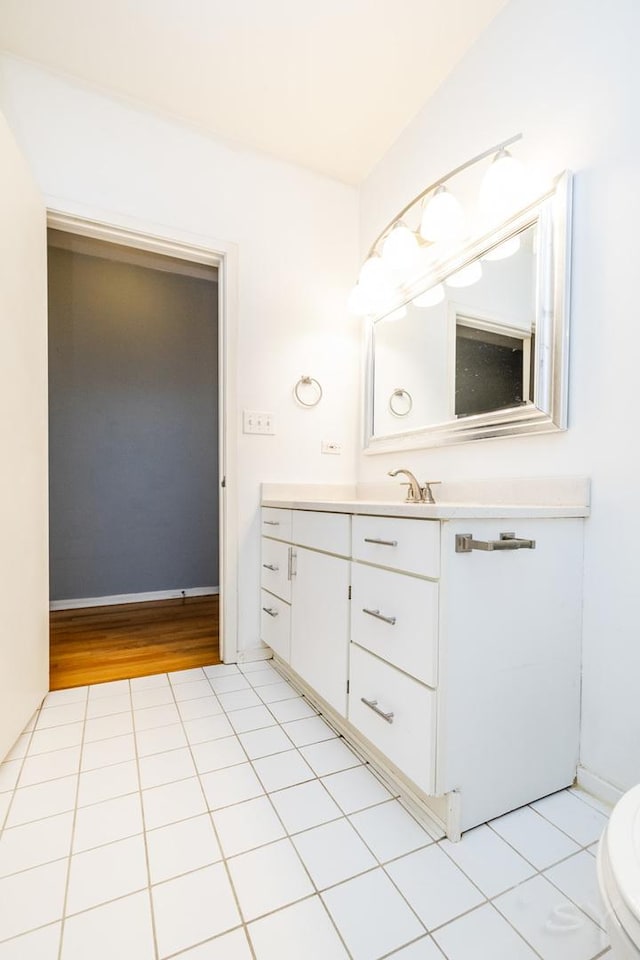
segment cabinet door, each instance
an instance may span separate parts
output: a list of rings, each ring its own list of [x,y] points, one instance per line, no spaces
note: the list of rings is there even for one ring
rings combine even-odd
[[[342,715],[346,716],[348,658],[349,588],[349,564],[347,560],[298,547],[295,551],[292,609],[291,646],[291,666],[323,698]]]

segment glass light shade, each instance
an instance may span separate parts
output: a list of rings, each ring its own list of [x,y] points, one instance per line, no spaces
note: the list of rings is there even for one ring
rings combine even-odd
[[[419,234],[426,240],[433,242],[449,242],[460,237],[464,230],[464,213],[458,200],[445,188],[442,184],[424,206]]]
[[[385,239],[382,250],[383,263],[392,271],[398,273],[408,273],[416,266],[419,252],[417,239],[414,233],[403,223],[397,223]]]
[[[519,250],[521,245],[519,236],[514,236],[490,250],[481,258],[486,261],[497,261],[508,258],[513,255]]]
[[[392,307],[396,299],[395,285],[390,274],[387,266],[379,255],[373,254],[362,266],[359,278],[359,285],[368,304],[368,314],[380,315]]]
[[[413,305],[420,308],[425,308],[434,306],[440,303],[444,300],[445,294],[444,286],[440,283],[429,289],[412,300]]]
[[[386,291],[390,284],[390,279],[387,268],[381,257],[376,254],[367,259],[360,270],[359,279],[359,286],[364,290],[367,295],[371,294],[375,295],[379,291]]]
[[[498,151],[486,172],[481,185],[479,201],[480,212],[483,219],[492,222],[506,217],[514,213],[527,203],[527,179],[523,166],[505,149]]]
[[[479,281],[482,275],[482,268],[479,260],[475,260],[467,266],[456,272],[445,279],[447,286],[457,288],[461,288],[469,286]]]
[[[352,289],[347,302],[347,307],[350,314],[356,316],[366,316],[372,312],[371,302],[365,291],[360,284],[356,284],[356,286]]]
[[[394,321],[402,319],[406,316],[407,312],[406,306],[400,306],[388,314],[383,318],[385,322],[388,321]]]

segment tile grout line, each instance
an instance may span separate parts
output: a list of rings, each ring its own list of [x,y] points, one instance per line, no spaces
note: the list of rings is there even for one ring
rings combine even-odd
[[[564,862],[570,859],[575,856],[580,852],[587,851],[589,846],[593,845],[593,841],[590,841],[588,844],[580,846],[578,850],[570,854],[566,857],[549,865],[549,866],[539,869],[533,864],[532,864],[508,841],[494,830],[493,832],[504,842],[512,849],[516,852],[515,853],[531,866],[534,871],[534,876],[537,875],[544,876],[544,879],[546,879],[555,887],[556,885],[549,878],[545,876],[543,871],[550,869],[558,863]],[[372,851],[371,851],[366,842],[360,835],[357,830],[354,824],[352,824],[350,818],[351,814],[347,814],[340,806],[340,804],[337,804],[341,810],[342,816],[333,820],[327,822],[335,822],[340,819],[345,819],[356,832],[364,844],[365,847],[370,850],[378,866],[370,868],[368,871],[364,871],[361,873],[342,881],[325,889],[331,889],[341,885],[358,876],[361,876],[365,873],[370,872],[376,869],[380,868],[384,870],[385,864],[382,864]],[[493,900],[507,892],[512,889],[514,889],[520,884],[517,884],[513,887],[496,894],[494,898],[487,898],[480,889],[480,892],[484,899],[484,904],[478,905],[470,910],[464,913],[457,916],[450,921],[437,927],[432,928],[435,930],[438,930],[454,922],[460,917],[465,915],[482,906],[488,903],[491,903],[495,910],[496,908],[494,903],[493,905]],[[251,767],[258,779],[264,790],[264,785],[257,772],[254,767],[253,762],[248,756],[246,749],[244,745],[240,739],[240,735],[236,732],[234,727],[234,734],[235,738],[239,741],[241,748],[247,757],[247,759]],[[186,730],[184,727],[184,721],[180,712],[179,703],[184,701],[177,701],[175,695],[174,684],[169,680],[169,684],[172,694],[175,703],[176,703],[179,716],[179,722],[182,727],[186,736]],[[315,827],[306,828],[304,831],[300,831],[296,834],[291,834],[286,829],[279,816],[277,810],[275,810],[275,814],[282,826],[285,831],[286,837],[291,841],[293,836],[299,835],[307,832],[316,828],[318,825]],[[134,723],[134,742],[136,742],[136,763],[138,770],[139,790],[140,796],[142,793],[142,785],[140,777],[139,763],[139,759],[137,749],[137,743],[135,740],[135,736],[136,732]],[[200,772],[195,762],[195,757],[193,756],[192,745],[187,736],[187,742],[188,746],[196,771],[196,775],[200,782]],[[311,897],[318,896],[323,905],[326,912],[326,908],[322,899],[321,893],[316,886],[312,878],[310,876],[311,883],[316,893],[308,896]],[[519,937],[524,940],[524,942],[531,946],[521,934],[513,926],[508,920],[509,919],[503,917],[502,913],[498,910],[499,915],[511,926]],[[424,846],[420,847],[415,850],[409,852],[416,852],[420,849],[424,849],[429,846],[431,846],[434,842],[433,838],[429,836],[428,832],[425,830],[425,834],[428,838],[428,842]],[[300,749],[297,745],[292,742],[292,751],[278,751],[281,752],[291,752],[295,751],[306,763],[306,759],[302,753],[301,755]],[[454,867],[455,865],[476,888],[477,885],[465,872],[450,856],[449,859],[453,861]],[[397,798],[391,793],[389,799],[382,801],[379,804],[375,804],[370,807],[366,807],[361,809],[372,809],[373,807],[381,805],[389,802],[393,799],[397,800]],[[283,907],[280,907],[276,910],[270,912],[261,916],[268,916],[278,912],[293,904],[287,904]],[[312,767],[312,772],[315,774],[311,781],[302,781],[305,782],[312,782],[315,778],[315,780],[322,781],[322,777],[315,772]],[[170,753],[174,751],[172,750],[166,751],[160,750],[155,753],[148,756],[156,756],[165,753]],[[283,725],[281,721],[280,721],[275,718],[275,723],[273,727],[282,729]],[[393,858],[386,862],[386,865],[390,864],[401,858],[407,854],[403,854],[398,857]],[[221,705],[224,716],[228,716],[228,713],[237,712],[242,712],[240,711],[227,711],[222,703]],[[27,731],[32,735],[29,742],[30,745],[36,726],[37,722],[37,717],[31,731]],[[260,699],[262,699],[258,691],[261,688],[255,688],[249,683],[250,688],[255,692]],[[220,809],[227,809],[232,806],[237,805],[241,803],[248,802],[246,801],[236,801],[234,804],[230,804],[226,807]],[[149,879],[149,892],[151,892],[151,884],[149,868],[148,863],[148,857],[147,860],[147,867]],[[269,799],[271,807],[273,808],[273,804],[271,801],[271,797],[269,792],[265,790],[265,796]],[[269,702],[262,701],[268,712],[271,713]],[[105,769],[116,764],[107,764],[94,769]],[[24,762],[29,755],[28,751],[29,745],[27,745],[27,751],[22,759],[24,766]],[[609,948],[608,947],[603,951],[596,956],[600,957],[604,955],[608,952]],[[85,703],[85,724],[87,718],[86,718],[88,699],[88,692],[87,694],[87,699]],[[564,892],[560,890],[560,893],[565,897],[571,902],[575,902],[571,898],[567,896]],[[75,831],[75,816],[77,812],[78,807],[76,798],[76,808],[74,811],[74,833]],[[190,778],[179,778],[178,780],[168,781],[173,783],[180,782],[185,779],[192,779]],[[83,741],[81,744],[81,755],[84,745],[84,723],[83,725]],[[551,821],[547,821],[553,826],[556,826],[556,828],[561,830],[562,833],[565,833],[558,826]],[[13,796],[18,788],[16,784],[13,790],[12,795],[12,803],[13,801]],[[250,849],[258,849],[263,846],[270,845],[268,844],[259,844],[258,847],[252,848]],[[149,728],[152,729],[162,729],[163,726],[169,726],[169,724],[164,724],[160,727]],[[387,786],[380,778],[376,777],[380,783],[381,782],[386,789]],[[216,836],[219,840],[218,836],[217,831],[214,824],[212,824]],[[147,831],[145,826],[144,834],[145,836],[145,851],[146,849],[146,837]],[[76,797],[77,799],[79,788],[79,776],[78,779],[78,784],[76,792]],[[213,819],[213,812],[208,810],[211,821]],[[361,763],[357,765],[361,765],[369,768],[369,765],[366,763]],[[341,740],[345,739],[340,735],[336,738],[330,738],[335,739]],[[306,897],[297,901],[293,901],[293,903],[302,902],[302,900],[309,898]],[[32,929],[40,929],[44,926],[48,926],[52,924],[45,924],[37,928]],[[230,881],[235,897],[235,888],[233,885],[232,881]],[[196,871],[187,871],[187,874],[182,874],[179,876],[183,876]],[[268,754],[264,756],[277,756],[278,753],[274,754]],[[406,903],[406,898],[402,895],[401,891],[399,891],[402,898]],[[212,687],[213,695],[218,699],[217,695]],[[582,914],[582,911],[578,904],[574,904],[580,911]],[[302,865],[307,873],[306,866],[302,860]],[[246,931],[247,923],[243,923],[242,925]],[[417,821],[416,822],[424,831],[424,827]],[[210,681],[209,675],[205,674],[205,678]],[[346,771],[333,771],[330,773],[335,773],[344,772]],[[427,934],[431,939],[431,932],[428,930]],[[288,682],[286,678],[280,678],[284,682]],[[540,814],[539,815],[543,818],[541,819],[547,820],[547,818]],[[297,848],[295,847],[295,843],[292,844],[297,854]],[[217,939],[217,936],[221,936],[224,934],[220,934],[213,938],[208,939]],[[333,924],[333,919],[329,913],[330,920]],[[131,709],[131,713],[135,709],[132,704]],[[402,947],[398,948],[394,948],[396,953],[398,949],[402,949]],[[363,812],[360,810],[352,812],[354,813]],[[243,733],[253,732],[255,731],[243,731]],[[375,772],[371,770],[370,771],[375,777]],[[357,759],[359,759],[357,753],[354,753]],[[410,811],[406,811],[410,817],[411,815]],[[443,850],[446,856],[448,856],[446,850]],[[227,858],[223,855],[223,859],[225,862]],[[56,752],[54,751],[46,751],[45,754],[51,752]],[[201,789],[204,793],[201,782],[200,783]],[[570,837],[570,838],[575,844],[574,838]],[[441,841],[434,841],[439,845]],[[120,897],[116,898],[113,900],[123,899]],[[208,801],[206,801],[206,794],[205,799],[208,809]],[[166,784],[159,784],[156,786],[162,786]],[[425,925],[419,920],[419,921],[423,927]],[[350,746],[346,740],[345,741],[350,749]],[[105,802],[103,801],[96,801],[96,803]],[[108,843],[113,843],[118,841],[111,841]],[[342,938],[338,930],[338,934],[342,940]],[[325,774],[325,776],[329,776],[332,774]],[[97,846],[103,846],[106,844],[101,844]],[[153,908],[152,910],[152,921],[153,919]],[[421,940],[423,938],[422,936],[417,940]],[[203,741],[206,742],[216,742],[214,741]],[[85,805],[86,806],[91,806],[95,804]],[[412,909],[410,904],[408,904],[409,908]],[[264,759],[260,757],[254,759]],[[289,789],[287,787],[279,789]],[[42,820],[48,818],[38,818]],[[222,846],[219,844],[221,850],[222,852]],[[69,878],[67,875],[67,885]],[[282,701],[272,701],[275,702],[284,702]],[[153,704],[152,707],[146,709],[153,709]],[[256,728],[259,729],[268,729],[266,728]],[[105,739],[112,739],[111,737],[109,738],[102,738]],[[55,779],[64,779],[62,778],[52,778]],[[185,820],[192,819],[190,818],[185,818]],[[271,684],[267,684],[263,686],[268,686]],[[305,699],[305,703],[307,699],[303,697],[302,699]],[[252,709],[250,707],[243,709]],[[309,746],[309,744],[305,744],[304,746]],[[177,750],[182,748],[173,748]],[[323,782],[323,786],[325,790],[326,789]],[[143,818],[144,816],[144,807],[143,809]],[[301,859],[299,853],[298,855],[299,859]],[[123,896],[128,896],[131,894],[127,894]],[[86,909],[95,909],[93,907]],[[242,916],[242,911],[240,911],[240,915]],[[185,949],[190,949],[193,947],[189,947]],[[388,954],[387,956],[392,956],[392,954]],[[320,715],[321,719],[325,718]],[[281,682],[280,680],[273,682]],[[139,709],[143,710],[146,708],[141,708]],[[347,770],[354,768],[346,768]],[[491,827],[491,823],[487,825]],[[65,904],[66,902],[66,894],[65,896]],[[441,949],[439,945],[437,949]],[[44,728],[47,729],[54,729],[52,728]],[[336,803],[335,798],[332,798]],[[28,821],[31,822],[38,822],[36,821]],[[233,767],[234,763],[230,766]],[[42,781],[45,782],[51,782],[49,781]],[[245,852],[251,852],[249,851],[242,851]],[[232,929],[238,929],[237,928],[230,928]],[[197,697],[192,699],[198,699]],[[73,723],[78,721],[72,721]],[[324,742],[323,740],[318,742]],[[229,770],[229,767],[225,768]],[[296,787],[296,784],[292,785]],[[279,792],[278,790],[273,792]],[[539,811],[533,811],[537,813]],[[90,849],[96,849],[95,847]],[[174,877],[169,879],[175,879]],[[235,901],[237,902],[237,896]],[[113,901],[107,901],[112,903]],[[238,907],[239,907],[239,903],[237,903]],[[229,930],[224,932],[230,932]],[[15,938],[9,938],[10,940]],[[207,940],[202,942],[208,942]],[[412,941],[413,943],[418,941]],[[64,748],[58,748],[61,749],[66,749]],[[78,911],[81,912],[86,912],[84,911]],[[28,932],[33,932],[31,931],[25,931]],[[60,950],[62,947],[61,943]],[[330,728],[333,730],[333,727]],[[584,805],[591,806],[586,804]],[[390,881],[393,883],[393,880]],[[286,731],[284,731],[286,735]],[[38,754],[37,756],[42,754]],[[412,817],[412,819],[416,819]],[[20,936],[24,934],[20,934]],[[132,703],[132,697],[131,700]],[[21,769],[22,772],[22,766]],[[142,795],[141,798],[142,801]],[[7,813],[8,816],[8,810]],[[66,909],[65,912],[66,915]]]
[[[0,827],[0,839],[7,828],[7,824],[18,787],[19,781],[21,776],[27,759],[29,755],[28,751],[34,735],[45,698],[40,705],[35,711],[32,717],[33,725],[30,731],[24,731],[29,733],[29,741],[25,753],[22,758],[16,758],[16,760],[22,760],[16,780],[12,788],[7,792],[11,793],[11,797]],[[20,734],[18,738],[19,739],[24,734]]]
[[[282,825],[304,868],[307,873],[314,888],[325,910],[339,935],[341,940],[344,944],[350,957],[351,954],[346,945],[334,919],[327,907],[322,896],[322,893],[329,889],[334,889],[344,884],[349,882],[359,876],[363,876],[368,873],[372,873],[378,870],[382,870],[399,894],[411,912],[416,918],[417,921],[426,933],[421,935],[420,940],[425,934],[429,935],[429,931],[412,906],[396,886],[391,877],[386,872],[386,871],[373,851],[366,842],[360,835],[357,830],[351,822],[348,814],[333,795],[330,792],[324,783],[322,777],[316,775],[316,779],[322,786],[327,794],[336,805],[341,812],[342,817],[336,818],[330,821],[324,821],[327,823],[336,822],[343,819],[355,830],[357,835],[363,843],[365,847],[371,854],[376,864],[377,865],[354,876],[350,877],[322,890],[318,889],[306,866],[291,837],[308,831],[301,831],[297,834],[290,834],[285,825],[281,820]],[[337,734],[337,737],[332,739],[344,739],[340,733],[330,724],[327,724],[333,732]],[[375,776],[368,763],[364,762],[359,766],[363,766],[370,773]],[[386,799],[378,804],[374,804],[369,807],[361,808],[364,809],[369,809],[387,802],[389,801]],[[387,785],[378,777],[375,778],[385,789],[389,789]],[[317,715],[326,723],[326,718],[320,713]],[[402,944],[394,948],[397,950],[407,945],[406,944]],[[390,799],[397,799],[393,794],[389,791]],[[316,827],[324,825],[319,823]],[[311,830],[316,828],[314,827],[308,829]],[[349,769],[358,769],[357,768],[346,768]],[[327,774],[324,776],[329,776],[332,774]],[[299,747],[295,745],[298,750],[299,752]],[[361,810],[352,812],[361,812]],[[278,815],[277,809],[275,814]]]
[[[145,855],[145,866],[147,877],[147,898],[149,906],[154,955],[159,960],[160,954],[159,950],[155,917],[153,905],[150,863],[147,839],[146,820],[143,799],[142,783],[140,769],[140,757],[138,751],[137,731],[135,719],[135,711],[131,684],[129,680],[129,691],[131,708],[132,732],[138,785],[139,803],[141,813],[143,842]],[[167,676],[167,682],[170,683],[168,674],[160,674],[160,676]]]
[[[598,838],[595,840],[591,840],[587,845],[583,844],[547,816],[536,809],[530,804],[526,806],[539,816],[546,822],[562,833],[576,844],[582,849],[586,849],[586,847],[596,842]],[[599,814],[604,817],[604,814]]]
[[[265,792],[264,794],[284,832],[286,838],[293,849],[296,856],[307,876],[312,887],[313,893],[306,897],[292,903],[298,903],[305,899],[309,899],[317,897],[317,901],[335,932],[340,942],[343,946],[346,954],[349,960],[353,960],[353,956],[347,945],[337,924],[327,907],[313,878],[294,842],[291,835],[281,817],[271,798],[271,794],[266,788],[262,780],[251,759],[248,759],[252,769],[260,784]],[[263,917],[255,918],[255,920],[263,919],[264,917],[271,916],[293,905],[290,903],[280,907],[263,915]],[[278,728],[282,729],[282,725],[269,708],[266,703],[265,705],[276,721]],[[293,747],[298,755],[306,762],[297,745],[292,742]],[[311,780],[302,782],[313,782],[314,779],[321,782],[319,777],[317,775]],[[323,783],[322,786],[329,797],[330,795]],[[314,774],[316,773],[311,766],[307,764]],[[286,678],[282,678],[284,682],[288,682]],[[251,939],[248,930],[247,931],[248,938]],[[297,786],[301,784],[295,784],[291,786]],[[282,789],[290,789],[286,787]],[[279,791],[272,791],[275,793]]]
[[[221,841],[213,817],[213,813],[210,809],[208,800],[192,748],[193,745],[190,740],[180,711],[171,679],[169,678],[172,693],[176,706],[191,759],[195,770],[195,774],[206,808],[216,842],[222,858],[221,860],[234,901],[236,908],[252,957],[257,960],[253,945],[249,936],[237,892],[234,886]],[[202,670],[203,674],[211,687],[213,695],[218,699],[217,694],[210,681],[209,676]],[[226,931],[221,931],[217,936],[230,932],[231,928]],[[245,749],[239,740],[241,749]]]
[[[253,922],[275,914],[293,905],[307,899],[311,899],[316,897],[321,907],[344,948],[348,958],[352,959],[352,954],[344,940],[343,936],[334,919],[323,900],[320,891],[314,881],[292,838],[295,834],[292,835],[287,828],[271,798],[271,793],[275,793],[279,792],[278,790],[272,791],[267,790],[264,783],[255,767],[252,759],[248,758],[250,764],[253,771],[264,791],[264,795],[268,801],[273,812],[284,831],[285,837],[280,839],[287,839],[293,849],[296,856],[304,871],[308,878],[313,890],[308,896],[284,905],[266,913],[260,917],[256,918]],[[308,783],[316,781],[321,782],[320,778],[315,772],[311,766],[305,759],[298,745],[291,741],[292,745],[292,749],[296,752],[309,767],[315,776],[309,780],[304,781],[301,783]],[[288,735],[283,728],[283,723],[277,719],[271,710],[268,703],[263,700],[263,704],[274,719],[276,728],[281,729],[289,739]],[[285,790],[293,787],[303,785],[301,784],[295,784],[280,789]],[[322,786],[333,802],[335,802],[334,798],[330,795],[323,783]],[[335,822],[340,819],[347,819],[343,816],[327,822]],[[282,682],[288,682],[287,679],[278,674],[281,678]],[[318,825],[308,828],[308,830],[315,829]],[[298,832],[303,834],[307,830]],[[315,719],[313,718],[300,718],[303,719]],[[264,759],[263,757],[257,758],[256,759]],[[307,703],[306,698],[302,697]],[[338,809],[341,809],[337,803]],[[291,685],[294,690],[296,689]],[[258,694],[261,700],[260,694]],[[318,713],[316,716],[320,716]]]
[[[67,860],[67,867],[64,896],[62,906],[62,914],[60,924],[59,942],[58,951],[58,960],[62,960],[62,956],[69,890],[71,874],[71,866],[74,853],[74,847],[79,795],[80,789],[80,777],[86,727],[86,722],[89,698],[89,687],[87,686],[85,701],[84,717],[81,737],[75,796],[75,802],[73,810],[69,852]]]

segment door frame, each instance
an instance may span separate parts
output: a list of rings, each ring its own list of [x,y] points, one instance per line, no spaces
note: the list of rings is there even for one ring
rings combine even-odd
[[[236,244],[196,235],[180,230],[120,217],[116,220],[112,216],[70,208],[67,204],[57,201],[47,203],[47,227],[88,237],[217,267],[218,271],[218,443],[219,465],[219,574],[221,599],[219,633],[221,662],[237,663],[238,649],[237,449],[237,372],[238,250]]]

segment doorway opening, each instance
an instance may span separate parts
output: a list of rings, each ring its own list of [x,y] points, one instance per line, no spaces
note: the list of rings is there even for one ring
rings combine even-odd
[[[129,246],[127,237],[94,225],[76,233],[53,217],[48,231],[49,279],[51,690],[209,665],[220,661],[219,602],[223,571],[220,529],[224,524],[222,410],[219,315],[221,275],[219,258],[192,250],[138,237]]]

